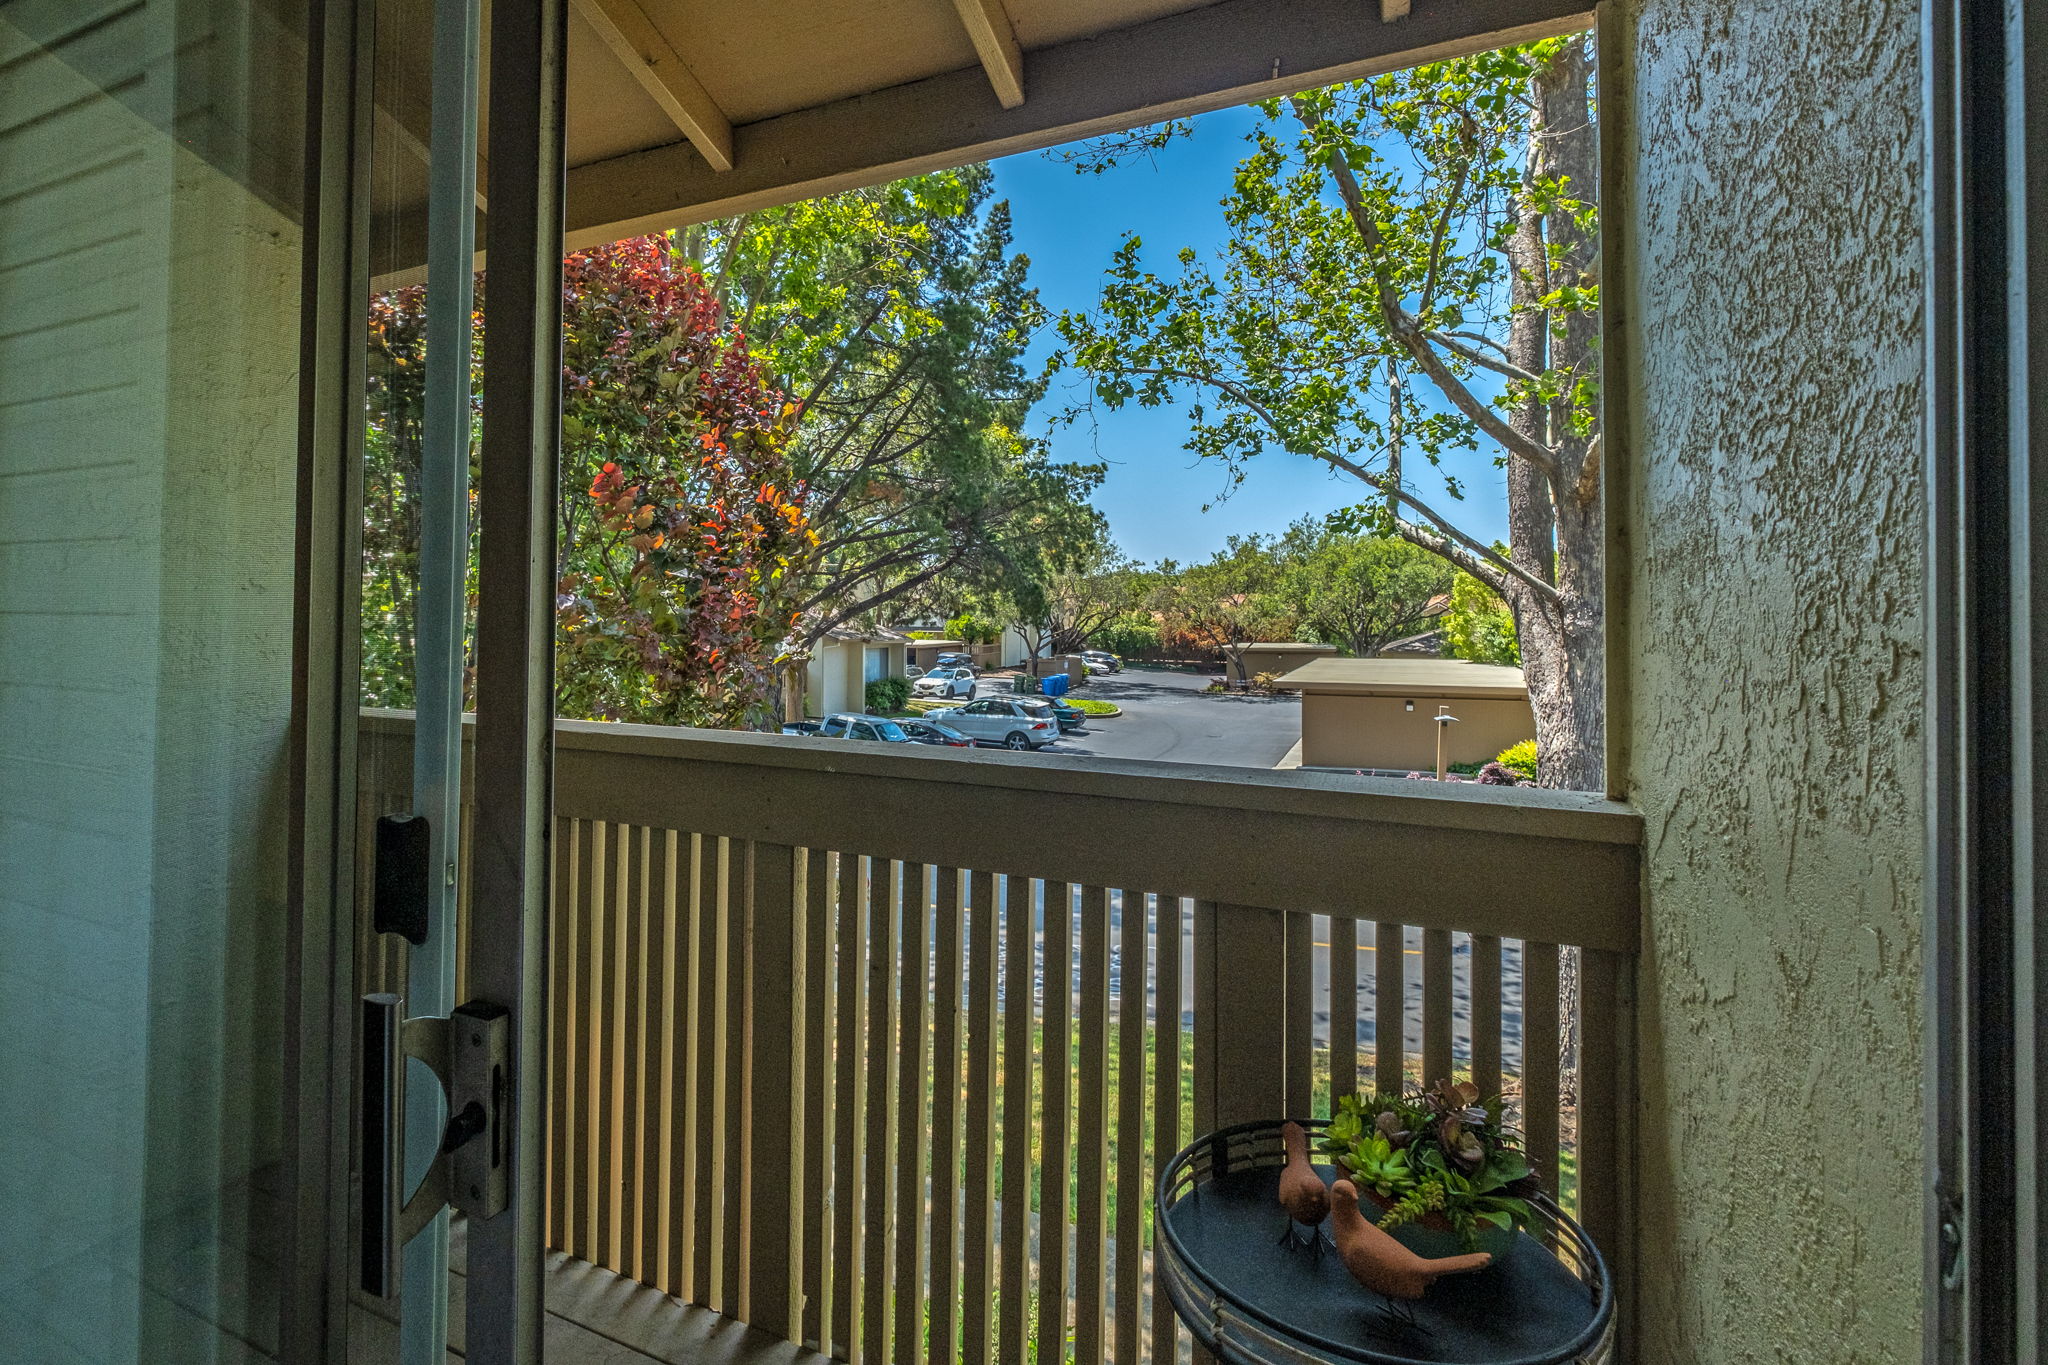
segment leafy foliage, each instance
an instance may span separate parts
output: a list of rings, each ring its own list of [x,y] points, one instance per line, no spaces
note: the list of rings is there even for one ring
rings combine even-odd
[[[1295,630],[1296,617],[1279,594],[1281,566],[1268,537],[1230,536],[1224,549],[1202,563],[1183,566],[1164,560],[1150,602],[1167,632],[1183,636],[1208,653],[1226,656],[1230,647],[1265,640],[1288,640]]]
[[[1361,1190],[1377,1194],[1385,1205],[1379,1226],[1386,1231],[1440,1212],[1468,1249],[1476,1248],[1482,1228],[1524,1229],[1534,1216],[1528,1200],[1540,1187],[1521,1148],[1520,1135],[1505,1125],[1501,1099],[1481,1100],[1477,1086],[1443,1079],[1430,1089],[1397,1094],[1342,1095],[1321,1144]]]
[[[1278,591],[1294,612],[1301,637],[1330,644],[1355,657],[1370,657],[1391,642],[1427,628],[1429,607],[1450,589],[1454,572],[1442,559],[1406,541],[1389,536],[1348,534],[1325,523],[1305,520],[1292,527],[1279,548],[1286,561]]]
[[[897,715],[905,710],[911,698],[912,686],[907,679],[899,677],[888,677],[868,681],[864,687],[864,704],[869,711],[884,715]]]
[[[1537,776],[1538,754],[1537,743],[1533,739],[1522,741],[1502,751],[1495,760],[1501,766],[1509,770],[1525,781],[1534,782]]]
[[[1520,665],[1521,655],[1514,619],[1505,602],[1494,591],[1472,575],[1458,573],[1451,587],[1449,607],[1438,622],[1444,633],[1444,653],[1450,657],[1504,665]]]
[[[703,280],[659,234],[571,255],[564,263],[562,473],[557,612],[557,705],[562,714],[679,724],[736,725],[761,715],[770,699],[776,652],[790,625],[788,565],[813,542],[804,511],[808,489],[791,475],[786,448],[799,411],[768,384]],[[370,318],[372,386],[365,480],[365,701],[410,705],[411,605],[418,577],[418,479],[425,292],[414,286],[375,297]]]
[[[1349,530],[1391,532],[1440,557],[1505,598],[1527,646],[1539,731],[1551,730],[1552,782],[1583,785],[1597,766],[1601,634],[1596,212],[1588,46],[1582,33],[1420,66],[1264,104],[1223,207],[1231,236],[1212,257],[1184,248],[1164,267],[1131,235],[1113,255],[1097,308],[1059,319],[1068,357],[1092,376],[1091,403],[1183,406],[1190,421],[1189,449],[1220,464],[1233,487],[1269,451],[1313,459],[1362,486]],[[1510,545],[1496,548],[1460,527],[1455,511],[1468,490],[1454,458],[1488,454],[1507,469]],[[1099,172],[1185,131],[1183,122],[1101,144],[1081,168]]]
[[[1035,608],[1046,570],[1095,533],[1100,519],[1085,499],[1102,475],[1101,467],[1055,463],[1024,431],[1027,413],[1044,392],[1044,376],[1026,364],[1026,349],[1047,315],[1028,282],[1028,261],[1012,251],[1009,206],[989,202],[990,172],[976,165],[791,205],[685,230],[682,249],[701,265],[768,371],[796,397],[800,416],[789,445],[795,479],[808,489],[807,512],[819,536],[793,563],[795,619],[789,656],[794,666],[834,626],[869,620],[882,608],[933,607],[951,614],[973,593],[1000,593]]]

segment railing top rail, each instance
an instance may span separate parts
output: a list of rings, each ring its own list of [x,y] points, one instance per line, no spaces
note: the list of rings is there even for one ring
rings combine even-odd
[[[564,817],[611,820],[1275,908],[1310,911],[1633,952],[1637,941],[1639,814],[1594,794],[1105,759],[1052,763],[1045,757],[992,752],[971,755],[743,733],[560,720],[557,724],[556,811]],[[361,721],[368,736],[410,733],[410,713],[364,710]]]

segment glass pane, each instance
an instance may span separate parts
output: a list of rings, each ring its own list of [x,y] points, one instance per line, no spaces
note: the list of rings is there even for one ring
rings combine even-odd
[[[0,1356],[32,1362],[236,1362],[270,1358],[278,1339],[287,867],[305,34],[298,6],[253,0],[0,2],[0,1039],[0,1211]]]

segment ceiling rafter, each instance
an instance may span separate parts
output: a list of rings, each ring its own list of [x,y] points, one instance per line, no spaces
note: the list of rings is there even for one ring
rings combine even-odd
[[[634,0],[575,0],[576,9],[715,171],[728,171],[734,166],[733,130],[730,121],[680,56]]]
[[[1002,0],[954,0],[954,5],[1003,108],[1014,109],[1024,104],[1022,52]]]

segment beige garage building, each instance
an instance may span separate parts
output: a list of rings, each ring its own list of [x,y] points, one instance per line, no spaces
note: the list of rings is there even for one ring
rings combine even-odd
[[[1510,745],[1535,737],[1523,672],[1518,668],[1459,660],[1396,658],[1318,658],[1278,679],[1277,688],[1302,693],[1302,766],[1432,771],[1436,761],[1436,713],[1443,705],[1458,719],[1447,728],[1446,758],[1450,764],[1487,762]]]

